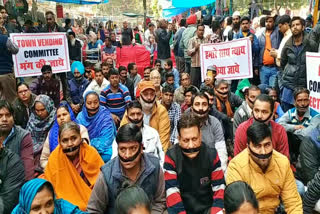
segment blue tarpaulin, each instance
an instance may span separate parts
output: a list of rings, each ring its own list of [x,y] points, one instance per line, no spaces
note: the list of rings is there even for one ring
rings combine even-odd
[[[215,0],[172,0],[172,6],[176,7],[177,8],[188,8],[204,6],[215,2]]]
[[[188,10],[190,8],[176,8],[172,6],[168,8],[162,10],[162,17],[167,19],[180,14]]]
[[[51,1],[59,3],[66,3],[81,4],[94,4],[107,3],[110,1],[108,0],[45,0],[47,1]]]

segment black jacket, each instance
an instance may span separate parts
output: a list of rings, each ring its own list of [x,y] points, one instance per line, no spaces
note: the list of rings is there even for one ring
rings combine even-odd
[[[0,149],[0,204],[0,214],[10,214],[13,209],[17,204],[19,199],[19,192],[25,180],[24,167],[18,155],[8,150],[3,148],[4,149]]]
[[[310,35],[310,39],[317,43],[317,48],[320,44],[320,23],[318,23],[312,30],[309,35]]]
[[[317,202],[320,198],[320,171],[318,171],[315,176],[313,180],[308,184],[308,189],[307,191],[304,195],[303,202],[303,213],[306,214],[312,214],[313,212],[313,210]]]
[[[167,32],[167,30],[165,29],[160,29],[156,31],[156,35],[158,44],[158,58],[161,59],[167,59],[171,57],[170,49],[170,45],[169,44],[172,33],[172,31]]]
[[[28,107],[29,111],[29,113],[28,115],[27,107],[23,104],[19,98],[16,98],[16,99],[13,104],[14,110],[14,115],[15,125],[18,125],[25,129],[27,125],[29,118],[30,113],[31,115],[31,109],[34,104],[34,103],[36,96],[36,95],[32,93],[31,95],[31,99],[30,103]]]
[[[70,60],[77,61],[81,61],[81,47],[82,49],[80,41],[76,40],[75,39],[75,44],[76,45],[72,46],[70,41],[68,41],[69,56]]]
[[[50,31],[48,25],[44,25],[44,27],[40,29],[41,34],[42,33],[55,32],[65,32],[65,29],[62,27],[58,26],[58,24],[55,24],[55,27],[53,31]]]

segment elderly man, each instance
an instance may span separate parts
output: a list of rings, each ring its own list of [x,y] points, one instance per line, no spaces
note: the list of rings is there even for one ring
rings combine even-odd
[[[181,86],[175,90],[174,95],[174,101],[178,103],[180,106],[184,101],[185,99],[184,94],[185,90],[191,85],[190,76],[188,73],[181,73]]]

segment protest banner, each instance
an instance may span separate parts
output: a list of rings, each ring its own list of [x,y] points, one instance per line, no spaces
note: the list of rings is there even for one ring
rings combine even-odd
[[[310,107],[314,109],[319,112],[320,112],[320,53],[316,53],[308,52],[306,53],[307,73],[307,88],[309,89],[310,93]]]
[[[248,37],[227,42],[210,44],[204,44],[200,45],[201,76],[201,80],[204,81],[205,77],[206,77],[207,67],[212,66],[216,67],[216,77],[217,79],[221,78],[230,80],[237,79],[251,78],[253,76],[252,63],[252,57],[251,42]]]
[[[19,46],[19,53],[13,56],[15,76],[17,77],[36,76],[41,75],[41,70],[42,66],[46,64],[50,64],[54,73],[57,73],[70,71],[70,67],[68,47],[67,39],[65,33],[38,33],[32,34],[26,33],[19,34],[15,33],[10,35],[10,37],[15,44]]]

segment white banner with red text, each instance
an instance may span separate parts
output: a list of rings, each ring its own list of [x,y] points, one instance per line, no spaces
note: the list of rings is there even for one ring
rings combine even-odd
[[[310,107],[314,109],[319,112],[320,112],[320,53],[316,53],[308,52],[306,54],[307,74],[307,88],[309,89],[310,93]]]
[[[41,75],[41,69],[43,65],[51,65],[53,73],[57,73],[70,71],[70,64],[69,59],[68,44],[67,40],[66,33],[37,33],[31,34],[27,33],[17,34],[19,33],[10,34],[11,39],[19,48],[19,53],[13,56],[15,76],[18,77],[37,76]]]
[[[201,76],[201,80],[204,81],[209,66],[212,66],[216,68],[216,79],[225,79],[229,80],[249,78],[253,76],[252,62],[252,58],[251,41],[247,38],[243,38],[227,42],[210,44],[202,44],[200,47]]]

